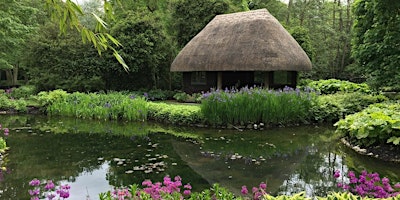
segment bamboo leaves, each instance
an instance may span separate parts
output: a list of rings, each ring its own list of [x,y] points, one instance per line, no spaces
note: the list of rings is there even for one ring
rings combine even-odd
[[[107,33],[107,23],[100,17],[92,12],[93,17],[96,19],[96,24],[94,32],[81,24],[78,18],[79,15],[84,15],[84,14],[80,6],[70,0],[62,1],[46,0],[46,4],[51,14],[53,21],[58,21],[60,30],[61,33],[65,33],[68,27],[76,30],[81,33],[81,37],[83,42],[88,42],[92,43],[97,50],[99,55],[103,52],[109,49],[113,51],[113,55],[126,71],[130,70],[123,58],[119,55],[118,51],[112,45],[119,46],[123,46],[118,41],[118,40]],[[112,6],[109,2],[105,0],[103,7],[105,13],[107,18],[114,19],[112,11]]]

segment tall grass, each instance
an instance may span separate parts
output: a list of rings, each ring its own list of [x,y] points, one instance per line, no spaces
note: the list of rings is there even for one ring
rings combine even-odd
[[[63,98],[57,99],[48,106],[47,109],[48,114],[53,115],[71,116],[81,118],[86,118],[104,120],[115,120],[119,119],[131,121],[142,121],[147,119],[147,100],[143,97],[136,97],[114,92],[106,94],[90,93],[88,94],[76,92],[67,95]]]
[[[281,124],[302,122],[308,120],[309,116],[309,111],[315,98],[315,95],[309,91],[305,91],[295,90],[287,87],[282,90],[275,91],[273,90],[267,90],[260,88],[247,88],[247,87],[240,90],[235,89],[222,91],[219,90],[205,93],[201,104],[201,110],[204,116],[209,123],[218,125],[225,124],[243,124],[263,122],[269,124]]]

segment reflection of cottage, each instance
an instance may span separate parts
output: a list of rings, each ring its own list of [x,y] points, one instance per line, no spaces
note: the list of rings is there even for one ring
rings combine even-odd
[[[292,87],[296,87],[297,71],[311,70],[311,63],[306,54],[300,46],[294,39],[272,15],[265,9],[250,11],[230,14],[218,15],[182,49],[173,62],[171,66],[171,71],[179,72],[183,72],[184,86],[184,91],[191,92],[207,91],[211,88],[222,88],[236,86],[243,86],[247,85],[252,86],[254,83],[255,72],[262,72],[263,82],[263,86],[273,88],[280,87],[287,85]]]

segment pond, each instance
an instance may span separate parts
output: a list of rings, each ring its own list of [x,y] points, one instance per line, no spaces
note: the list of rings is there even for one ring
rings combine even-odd
[[[257,186],[261,181],[268,184],[267,191],[273,194],[291,194],[304,191],[310,196],[321,195],[336,189],[332,171],[339,169],[345,173],[349,170],[360,171],[365,169],[372,172],[377,172],[394,180],[400,180],[400,169],[397,164],[385,162],[359,155],[340,144],[331,125],[321,126],[308,126],[248,131],[226,130],[169,126],[151,123],[133,123],[111,122],[29,115],[13,116],[0,116],[2,126],[10,128],[10,134],[7,138],[7,143],[10,148],[3,162],[6,170],[0,172],[0,199],[28,199],[29,181],[35,178],[48,179],[71,185],[70,199],[98,199],[98,194],[111,189],[115,186],[127,186],[134,183],[139,184],[146,179],[160,182],[165,175],[181,176],[183,184],[190,182],[196,192],[209,188],[216,182],[235,193],[239,193],[242,185]]]

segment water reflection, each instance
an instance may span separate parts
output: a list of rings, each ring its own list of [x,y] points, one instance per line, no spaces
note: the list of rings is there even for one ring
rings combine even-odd
[[[212,183],[219,183],[238,194],[242,185],[254,186],[263,181],[268,183],[268,191],[274,194],[291,194],[306,190],[308,196],[321,195],[334,188],[336,183],[332,176],[335,168],[345,172],[349,169],[360,171],[364,169],[376,171],[399,181],[400,168],[394,164],[386,163],[357,155],[338,143],[334,136],[332,128],[326,127],[303,127],[270,129],[263,131],[243,131],[198,129],[166,126],[148,123],[124,123],[91,121],[63,118],[49,118],[41,116],[0,116],[0,122],[12,130],[7,142],[10,147],[5,163],[7,170],[2,172],[3,179],[0,183],[1,199],[27,199],[28,183],[32,178],[51,179],[72,185],[71,199],[86,199],[86,195],[93,199],[97,199],[97,194],[108,190],[115,186],[125,186],[135,183],[139,184],[146,179],[161,181],[165,175],[180,175],[185,183],[190,182],[197,191],[209,188]]]

